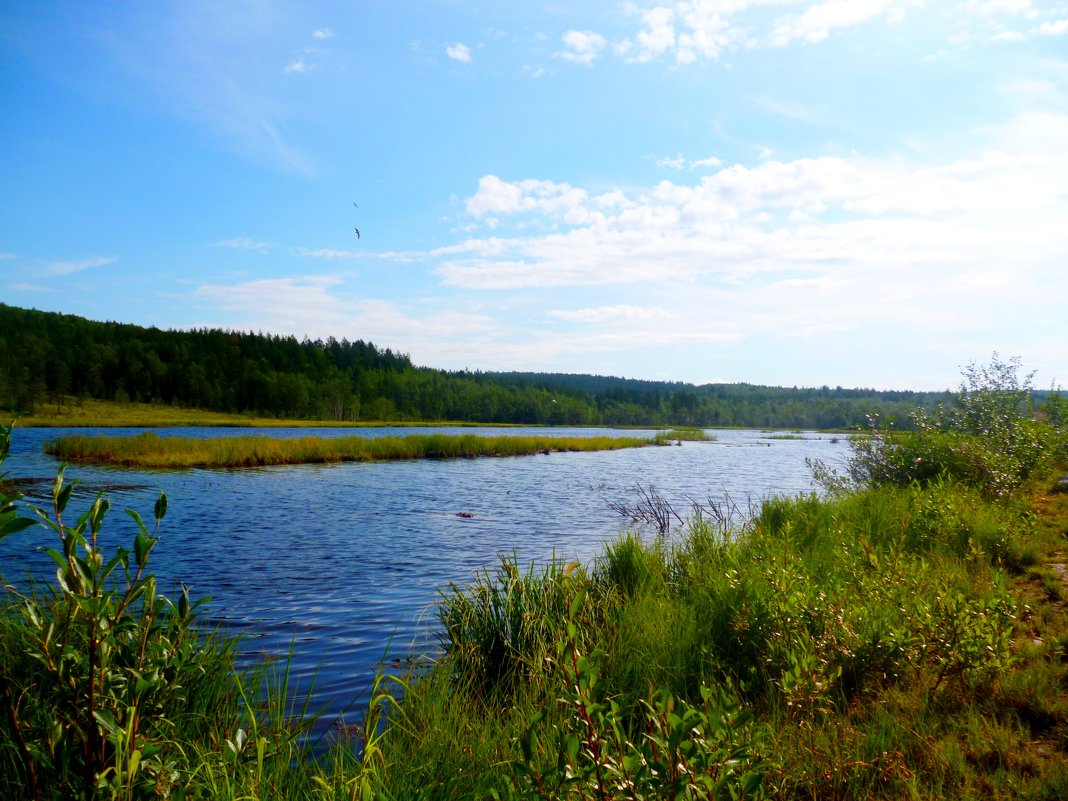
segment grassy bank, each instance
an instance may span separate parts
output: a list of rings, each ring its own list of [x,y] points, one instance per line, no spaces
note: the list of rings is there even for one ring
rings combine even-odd
[[[654,443],[649,439],[633,437],[577,437],[449,435],[436,434],[399,437],[277,438],[265,436],[209,438],[159,437],[151,432],[131,437],[69,436],[45,444],[45,451],[66,462],[92,463],[151,468],[222,468],[357,461],[371,461],[514,456],[567,451],[595,451],[647,446]]]

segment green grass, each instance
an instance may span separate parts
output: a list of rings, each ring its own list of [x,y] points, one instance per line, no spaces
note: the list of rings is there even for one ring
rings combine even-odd
[[[163,437],[148,432],[131,437],[79,436],[60,437],[44,446],[46,452],[66,462],[93,463],[151,468],[226,468],[292,464],[415,459],[468,458],[490,456],[513,456],[566,451],[594,451],[647,446],[654,443],[647,439],[632,437],[576,437],[451,435],[433,434],[398,437],[279,438],[263,436],[207,438]]]
[[[588,571],[556,564],[534,572],[509,562],[442,597],[445,655],[431,671],[412,676],[402,705],[404,724],[386,731],[385,791],[397,797],[418,797],[419,787],[436,787],[437,797],[486,797],[491,792],[543,798],[533,777],[550,777],[558,759],[596,785],[583,754],[596,741],[604,769],[618,769],[656,731],[655,700],[668,692],[679,709],[698,710],[712,687],[718,695],[711,719],[746,747],[745,768],[763,774],[762,793],[781,798],[971,799],[1062,798],[1068,779],[1068,674],[1065,614],[1038,565],[1063,556],[1068,525],[1068,495],[993,502],[976,489],[946,481],[906,488],[886,487],[835,498],[768,500],[741,538],[696,523],[671,543],[628,535],[609,547]],[[567,670],[569,649],[589,660],[585,673]],[[731,708],[747,710],[755,717],[743,726],[720,713]],[[1036,567],[1018,570],[1019,550],[1032,550]],[[447,753],[479,755],[461,771]],[[527,754],[520,746],[533,730],[539,745]],[[596,709],[576,730],[575,710]],[[563,604],[579,595],[585,602],[565,613]],[[517,780],[508,778],[513,764],[524,764]],[[576,790],[569,798],[599,797]]]
[[[687,428],[676,428],[659,431],[655,437],[657,444],[671,444],[675,442],[681,443],[683,441],[715,441],[716,437],[713,433],[709,432],[702,428],[685,427]]]

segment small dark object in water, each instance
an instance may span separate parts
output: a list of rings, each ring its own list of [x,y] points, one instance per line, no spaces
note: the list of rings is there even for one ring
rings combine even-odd
[[[457,512],[455,516],[462,518],[472,518],[476,516],[472,513],[466,512]]]
[[[546,448],[541,451],[543,455],[550,455],[551,452],[550,449]]]

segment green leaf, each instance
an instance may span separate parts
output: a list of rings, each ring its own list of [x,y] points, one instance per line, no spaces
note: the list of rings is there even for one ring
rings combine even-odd
[[[758,789],[762,782],[763,777],[762,774],[755,772],[749,772],[744,775],[741,780],[741,785],[743,796],[750,796]]]
[[[117,734],[120,730],[111,711],[106,709],[93,710],[93,716],[102,727],[110,734]]]
[[[143,567],[150,548],[150,538],[146,535],[143,529],[136,534],[134,541],[134,549],[135,561],[138,567]]]
[[[147,537],[150,535],[140,515],[133,509],[128,508],[124,511],[134,520],[138,527],[139,531]]]
[[[578,737],[574,733],[570,733],[566,736],[565,743],[565,747],[568,760],[571,764],[576,764],[580,745]]]
[[[156,502],[154,508],[154,512],[155,518],[158,524],[164,517],[167,510],[167,496],[161,492],[159,497]]]
[[[54,502],[58,513],[62,513],[65,509],[70,498],[72,492],[77,482],[73,482],[64,486],[61,485],[58,491],[54,497]]]
[[[585,599],[585,590],[580,590],[570,604],[568,612],[570,618],[574,619],[578,614],[581,609]]]
[[[38,523],[34,519],[18,517],[11,513],[6,513],[0,517],[0,539],[23,530]]]

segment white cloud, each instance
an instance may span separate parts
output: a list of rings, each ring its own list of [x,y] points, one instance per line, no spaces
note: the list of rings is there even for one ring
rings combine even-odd
[[[671,318],[671,314],[661,307],[641,307],[629,305],[617,305],[615,306],[605,306],[572,310],[552,310],[546,313],[550,316],[572,321],[592,323],[602,323],[612,321],[619,321],[630,322],[663,319]]]
[[[118,261],[117,257],[94,257],[75,261],[51,261],[44,264],[45,269],[51,274],[64,276],[80,272],[89,269],[108,265]]]
[[[284,72],[288,74],[296,73],[299,74],[304,74],[310,71],[311,68],[302,58],[298,57],[284,68]]]
[[[606,39],[598,33],[588,30],[582,31],[570,29],[561,37],[562,41],[567,50],[558,54],[562,59],[579,64],[590,65],[607,43]]]
[[[636,62],[645,62],[653,60],[674,48],[676,44],[675,27],[675,12],[673,8],[662,6],[640,10],[630,6],[630,12],[640,16],[644,27],[636,34],[634,43],[625,42],[619,50],[628,60]]]
[[[330,28],[325,27],[315,30],[313,33],[313,37],[317,39],[323,40],[333,38],[334,34]]]
[[[242,250],[250,250],[265,255],[271,253],[272,243],[260,241],[259,242],[247,237],[237,237],[213,243],[213,247],[221,247]]]
[[[676,170],[682,170],[686,165],[686,160],[680,153],[672,157],[664,157],[658,158],[655,162],[656,166]]]
[[[295,252],[301,256],[329,260],[339,260],[360,258],[361,254],[351,251],[333,249],[329,248],[320,248],[318,249],[299,249]]]
[[[855,27],[880,17],[885,17],[888,22],[899,22],[904,16],[907,8],[921,4],[919,0],[826,0],[810,6],[800,14],[783,17],[777,21],[770,38],[773,45],[784,46],[795,40],[813,43],[826,39],[833,30]]]
[[[1054,21],[1043,22],[1036,30],[1039,34],[1051,36],[1058,36],[1068,33],[1068,18]]]
[[[1037,13],[1032,5],[1031,0],[968,0],[962,5],[962,10],[984,16],[1005,15],[1020,15],[1032,17]]]
[[[710,156],[705,158],[696,160],[691,163],[691,168],[695,169],[702,168],[717,168],[722,166],[722,161],[718,158],[714,156]]]
[[[898,158],[828,157],[731,166],[689,182],[665,181],[643,191],[616,191],[592,195],[579,187],[529,179],[511,182],[487,175],[468,202],[468,212],[477,223],[493,216],[500,231],[516,217],[533,217],[545,234],[477,236],[430,254],[438,260],[436,271],[446,285],[470,289],[505,289],[572,286],[655,287],[675,282],[727,294],[755,290],[824,295],[837,302],[863,297],[858,313],[834,311],[859,325],[865,315],[890,320],[895,313],[911,321],[919,309],[938,317],[932,294],[936,285],[960,302],[975,299],[975,309],[960,312],[968,320],[997,302],[1034,303],[1048,311],[1051,296],[1068,296],[1060,265],[1068,253],[1061,233],[1068,206],[1062,187],[1068,184],[1068,116],[1049,112],[1024,114],[985,132],[988,146],[966,158],[931,166]],[[975,277],[1002,274],[1009,263],[1020,286],[1013,302]],[[879,288],[870,295],[862,288],[866,281]]]
[[[470,48],[462,42],[446,46],[446,54],[451,59],[463,63],[471,63],[472,59]]]
[[[323,275],[256,280],[234,284],[201,284],[192,294],[208,311],[206,315],[215,318],[210,324],[247,330],[260,330],[315,338],[346,337],[379,343],[396,351],[409,353],[417,363],[438,365],[469,353],[470,342],[491,343],[495,326],[492,320],[475,308],[439,310],[442,304],[430,302],[424,306],[434,310],[424,315],[418,303],[409,311],[392,301],[362,297],[349,290],[341,276]],[[216,321],[222,315],[226,321]]]

